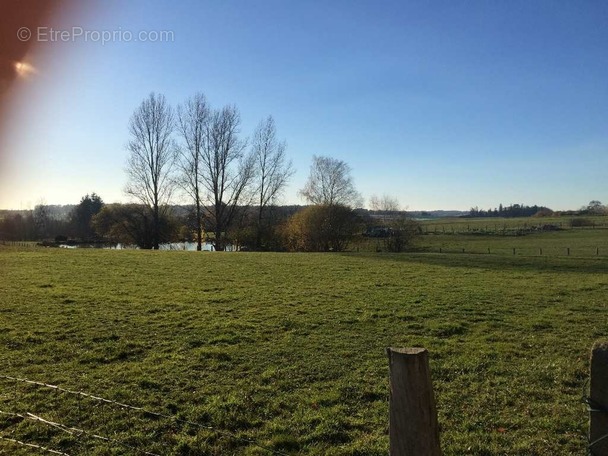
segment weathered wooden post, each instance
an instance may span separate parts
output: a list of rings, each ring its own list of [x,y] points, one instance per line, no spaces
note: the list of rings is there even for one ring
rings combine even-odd
[[[608,342],[596,342],[592,348],[590,374],[590,396],[589,400],[590,412],[590,428],[589,432],[590,450],[590,454],[597,456],[608,456]]]
[[[387,348],[390,376],[389,428],[390,456],[440,456],[439,429],[430,373],[428,357],[428,351],[423,348]]]

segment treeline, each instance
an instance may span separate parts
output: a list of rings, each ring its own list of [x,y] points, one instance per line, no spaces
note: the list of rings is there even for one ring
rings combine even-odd
[[[13,241],[36,241],[49,240],[64,241],[70,239],[90,242],[99,238],[91,224],[93,216],[99,212],[104,205],[103,200],[94,193],[82,198],[79,204],[73,207],[65,206],[56,206],[41,204],[37,205],[33,210],[3,211],[0,215],[0,240]]]
[[[462,217],[526,217],[535,216],[539,217],[548,216],[570,216],[599,215],[608,215],[608,207],[597,200],[592,200],[587,205],[583,206],[578,210],[554,211],[544,206],[535,205],[531,206],[517,204],[513,204],[509,206],[503,206],[501,203],[498,208],[484,210],[477,207],[471,208],[468,215]]]
[[[218,250],[214,221],[207,218],[198,219],[196,206],[174,206],[164,208],[159,218],[158,231],[155,226],[152,213],[147,206],[139,204],[110,204],[104,206],[101,211],[91,219],[91,225],[97,236],[97,241],[109,244],[135,245],[143,249],[154,249],[156,240],[162,244],[180,242],[206,243],[213,245],[213,250]],[[259,208],[252,206],[236,206],[234,210],[234,221],[227,230],[221,233],[221,250],[226,248],[268,251],[283,250],[282,236],[283,224],[301,208],[295,206],[268,206],[262,224],[258,223]]]
[[[517,204],[513,204],[508,206],[503,206],[501,203],[497,208],[484,210],[477,207],[471,208],[468,217],[504,217],[508,218],[515,217],[527,217],[546,214],[547,216],[554,212],[547,207],[535,205],[531,206]]]
[[[214,250],[246,247],[253,250],[291,250],[314,251],[344,250],[362,225],[354,209],[362,206],[362,198],[355,188],[348,163],[329,157],[313,156],[309,177],[299,194],[311,205],[287,217],[278,207],[277,201],[294,173],[291,162],[286,155],[286,142],[279,139],[272,116],[263,119],[249,138],[242,136],[240,114],[235,105],[213,108],[202,93],[196,93],[174,108],[162,94],[151,93],[134,112],[129,123],[129,132],[126,193],[139,204],[105,206],[92,220],[92,225],[100,237],[120,241],[129,240],[143,248],[159,249],[161,243],[177,239],[184,240],[193,235],[200,251],[204,241],[213,245]],[[184,219],[177,219],[171,207],[176,192],[188,198],[191,209]],[[393,205],[391,197],[375,198],[378,206]],[[399,232],[396,227],[389,235]]]
[[[410,248],[414,235],[421,233],[418,224],[407,217],[405,212],[387,214],[387,211],[354,210],[345,205],[318,204],[307,206],[267,206],[263,224],[259,224],[259,206],[240,206],[236,208],[235,222],[228,231],[222,233],[223,243],[237,250],[281,251],[342,251],[348,248],[355,240],[364,236],[380,238],[386,250],[398,252]],[[120,243],[146,249],[153,249],[156,233],[151,212],[147,206],[140,204],[105,204],[97,194],[83,196],[81,200],[67,215],[55,207],[39,205],[32,211],[5,211],[0,218],[0,241],[40,241],[47,245],[114,245]],[[195,242],[199,239],[195,206],[172,206],[164,209],[160,218],[158,237],[160,243]],[[214,223],[204,218],[200,235],[203,242],[214,245],[215,238]]]

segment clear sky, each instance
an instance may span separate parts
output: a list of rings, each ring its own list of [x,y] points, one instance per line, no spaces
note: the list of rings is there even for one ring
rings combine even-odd
[[[175,105],[199,90],[204,93],[212,105],[237,104],[242,114],[242,134],[248,137],[261,119],[272,113],[297,171],[285,193],[283,203],[303,203],[296,193],[305,183],[313,153],[338,158],[350,164],[356,186],[363,196],[390,194],[411,210],[488,208],[510,203],[543,204],[555,209],[579,208],[594,198],[608,204],[608,1],[593,1],[302,1],[266,0],[246,1],[137,1],[100,1],[94,8],[65,16],[56,27],[66,31],[78,26],[91,33],[109,31],[124,35],[104,45],[93,35],[63,42],[43,42],[29,60],[36,70],[13,85],[10,121],[1,138],[0,208],[30,208],[42,200],[49,204],[76,204],[85,193],[96,192],[107,202],[126,201],[124,193],[129,117],[151,90],[163,94]],[[125,41],[141,32],[171,32],[166,42]]]

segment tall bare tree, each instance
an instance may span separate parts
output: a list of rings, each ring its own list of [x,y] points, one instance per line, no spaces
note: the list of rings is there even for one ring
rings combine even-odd
[[[381,212],[387,213],[396,212],[400,210],[400,206],[397,198],[391,196],[384,193],[380,198],[376,195],[371,195],[369,205],[371,210]]]
[[[151,93],[141,104],[132,115],[129,128],[131,136],[127,148],[130,153],[126,170],[129,180],[124,192],[137,199],[151,210],[153,219],[152,228],[152,247],[157,250],[161,241],[161,218],[166,214],[174,185],[171,175],[175,160],[175,147],[172,137],[174,126],[174,117],[172,109],[163,95]]]
[[[202,251],[203,211],[203,202],[202,187],[200,178],[203,165],[203,153],[208,147],[209,124],[211,119],[210,109],[203,94],[197,93],[182,105],[178,106],[177,127],[184,144],[179,149],[178,165],[180,172],[179,183],[195,204],[195,210],[197,234],[197,250]]]
[[[313,162],[308,180],[304,188],[300,191],[300,195],[304,197],[309,203],[317,205],[355,207],[361,205],[361,197],[355,188],[353,180],[350,174],[351,170],[348,164],[341,160],[328,157],[313,156]]]
[[[258,249],[261,242],[263,217],[265,209],[277,200],[293,173],[292,162],[285,157],[286,143],[277,139],[275,120],[270,116],[260,122],[253,136],[252,152],[255,162],[255,186],[258,208],[256,221],[257,225],[256,242]]]
[[[202,154],[202,164],[200,178],[210,203],[205,207],[215,235],[214,246],[216,250],[224,250],[226,246],[225,233],[231,226],[237,213],[237,205],[241,203],[248,204],[248,187],[252,180],[254,172],[252,156],[244,153],[247,143],[239,138],[240,115],[235,106],[227,106],[222,109],[213,112],[210,119],[206,142]]]

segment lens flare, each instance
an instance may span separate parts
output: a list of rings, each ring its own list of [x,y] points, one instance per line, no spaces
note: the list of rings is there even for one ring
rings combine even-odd
[[[37,73],[36,68],[32,65],[26,62],[20,61],[22,62],[15,62],[14,67],[16,72],[19,77],[24,78]]]

